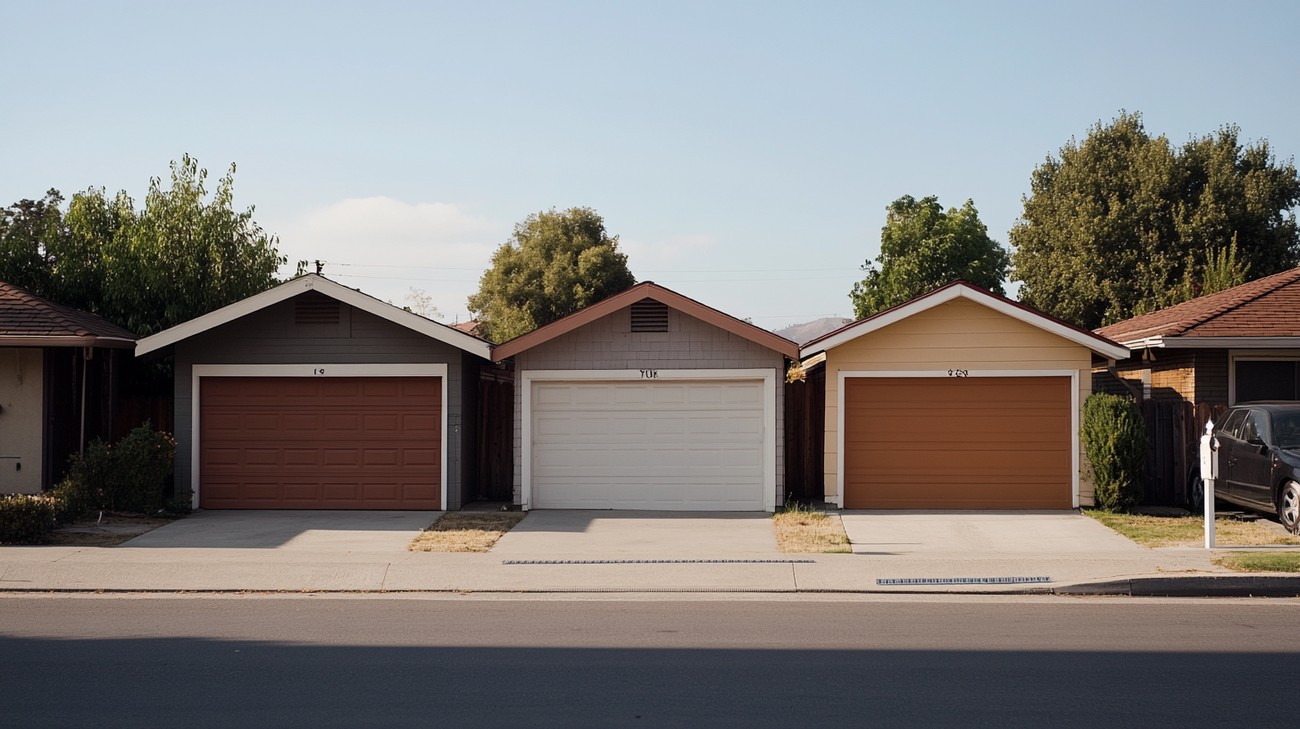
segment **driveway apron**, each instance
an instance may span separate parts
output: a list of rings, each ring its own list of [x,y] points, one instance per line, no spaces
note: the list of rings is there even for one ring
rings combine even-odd
[[[784,557],[777,548],[770,516],[764,513],[549,510],[535,510],[496,544],[491,553],[505,560],[569,559],[574,560],[687,559],[774,559]]]

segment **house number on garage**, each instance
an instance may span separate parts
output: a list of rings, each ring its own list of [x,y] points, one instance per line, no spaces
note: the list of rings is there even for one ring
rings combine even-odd
[[[641,369],[640,372],[642,378],[658,378],[658,371],[655,369]]]
[[[967,369],[949,369],[948,372],[948,376],[953,377],[967,377],[969,373]]]
[[[325,375],[326,370],[322,367],[318,368],[314,368],[312,371],[312,375],[321,376]]]

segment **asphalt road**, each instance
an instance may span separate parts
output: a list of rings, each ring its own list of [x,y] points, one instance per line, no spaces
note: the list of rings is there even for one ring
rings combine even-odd
[[[276,597],[172,598],[0,596],[0,725],[7,727],[161,726],[218,727],[298,726],[819,727],[897,726],[1172,727],[1292,726],[1300,653],[1296,637],[1300,601],[1013,598],[668,600]]]

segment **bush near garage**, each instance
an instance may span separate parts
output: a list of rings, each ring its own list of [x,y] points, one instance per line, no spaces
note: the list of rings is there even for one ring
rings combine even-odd
[[[1142,472],[1147,446],[1147,436],[1144,421],[1138,406],[1130,398],[1104,393],[1095,393],[1085,400],[1080,436],[1093,474],[1096,508],[1107,511],[1123,511],[1139,503],[1142,497]]]
[[[131,431],[113,446],[98,440],[91,443],[83,453],[71,457],[67,478],[55,488],[54,493],[60,503],[61,520],[71,520],[90,511],[100,510],[155,514],[166,506],[167,479],[171,475],[176,443],[169,434],[153,430],[147,422]]]
[[[14,494],[0,497],[0,544],[38,544],[46,540],[46,536],[55,528],[57,507],[55,499],[47,495]]]

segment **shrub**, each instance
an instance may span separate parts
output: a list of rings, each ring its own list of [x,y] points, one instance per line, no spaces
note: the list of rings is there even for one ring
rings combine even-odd
[[[18,495],[0,496],[0,544],[37,544],[43,542],[48,534],[54,529],[56,520],[56,503],[52,497],[45,495]]]
[[[1108,511],[1124,510],[1138,503],[1142,496],[1142,469],[1147,447],[1146,430],[1140,410],[1131,399],[1105,393],[1097,393],[1090,396],[1085,402],[1080,436],[1094,477],[1095,500],[1097,508]]]
[[[155,513],[164,508],[168,477],[171,473],[176,444],[170,435],[152,430],[147,422],[131,431],[115,445],[110,446],[98,440],[91,443],[83,453],[72,457],[67,478],[56,490],[64,501],[62,510],[73,518],[92,510],[130,511],[147,514]]]

